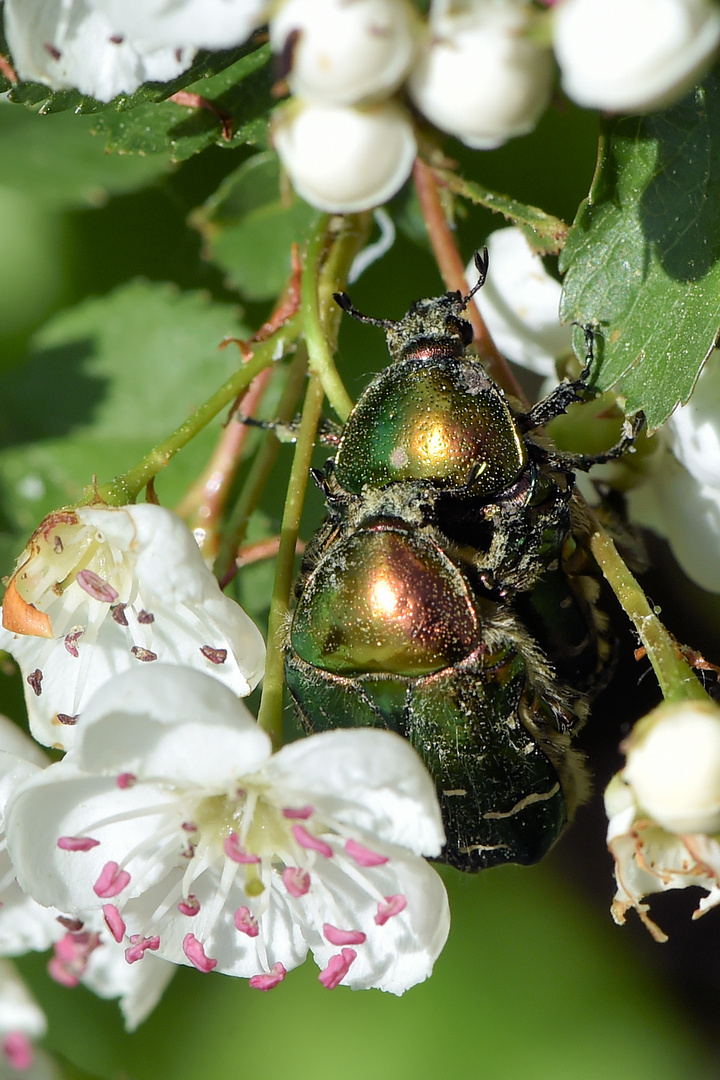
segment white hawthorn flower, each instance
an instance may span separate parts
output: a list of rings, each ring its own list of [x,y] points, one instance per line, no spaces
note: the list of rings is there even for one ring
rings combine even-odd
[[[0,1072],[2,1076],[25,1076],[32,1080],[53,1080],[60,1075],[42,1052],[38,1063],[33,1042],[44,1036],[47,1026],[45,1015],[35,1001],[13,964],[7,960],[0,960]]]
[[[665,935],[647,915],[648,905],[641,903],[647,895],[697,885],[709,894],[700,902],[695,918],[720,902],[720,708],[709,700],[674,704],[664,703],[637,724],[624,745],[627,760],[624,769],[613,778],[604,796],[609,820],[608,845],[615,860],[615,874],[618,887],[612,910],[616,922],[623,923],[628,909],[634,908],[655,938],[664,941]]]
[[[404,78],[412,60],[415,47],[415,22],[413,9],[403,0],[290,0],[285,0],[270,22],[270,40],[275,53],[290,51],[288,81],[293,93],[306,99],[334,105],[352,105],[392,94]]]
[[[456,136],[471,148],[492,149],[512,138],[532,130],[548,104],[553,70],[550,50],[535,44],[527,34],[533,9],[523,0],[469,0],[448,10],[447,0],[436,1],[431,8],[426,44],[409,78],[408,89],[413,102],[435,126]]]
[[[86,0],[91,7],[103,14],[118,32],[141,41],[152,48],[183,48],[226,49],[242,44],[265,21],[271,4],[270,0]]]
[[[159,660],[207,670],[241,696],[249,693],[261,678],[265,650],[260,632],[236,603],[223,595],[215,578],[205,565],[193,536],[181,520],[169,510],[148,503],[115,508],[94,506],[55,512],[44,520],[29,541],[7,589],[3,605],[0,645],[16,658],[23,672],[31,732],[42,743],[67,748],[73,743],[76,720],[93,692],[117,672]]]
[[[720,845],[715,837],[701,833],[677,834],[663,829],[640,809],[621,771],[612,779],[605,793],[606,810],[609,820],[607,843],[614,860],[617,889],[611,910],[615,922],[622,926],[629,910],[634,909],[654,938],[659,941],[667,940],[666,935],[648,915],[649,907],[642,900],[656,893],[697,886],[706,892],[693,916],[697,918],[720,903]]]
[[[441,880],[420,855],[438,855],[445,837],[432,781],[407,741],[375,729],[331,731],[294,742],[272,756],[269,738],[229,689],[200,672],[157,664],[120,675],[105,686],[87,707],[73,752],[24,784],[11,800],[6,825],[10,853],[21,885],[39,901],[69,912],[101,911],[116,940],[125,943],[131,964],[151,951],[171,961],[248,978],[254,988],[271,989],[312,950],[325,986],[379,987],[398,994],[428,976],[449,932],[447,899]]]
[[[664,108],[677,100],[699,80],[710,65],[720,41],[720,6],[713,0],[563,0],[553,8],[555,53],[561,70],[563,89],[580,105],[615,112],[639,113]]]
[[[409,176],[416,154],[416,144],[411,122],[405,110],[393,101],[363,109],[294,100],[275,114],[272,132],[273,142],[293,185],[302,198],[312,205],[327,212],[344,213],[359,212],[384,203],[394,195]]]
[[[160,47],[142,40],[125,37],[92,0],[5,0],[4,9],[5,32],[17,73],[23,80],[39,82],[55,90],[74,88],[101,101],[109,101],[121,93],[132,93],[145,81],[166,82],[176,77],[191,65],[195,52],[191,44],[178,42]]]
[[[545,269],[541,257],[534,252],[521,229],[516,227],[505,227],[491,233],[485,242],[488,250],[490,272],[486,282],[473,298],[496,346],[506,358],[529,370],[556,379],[555,359],[571,352],[571,327],[559,323],[560,284]],[[466,271],[469,282],[473,282],[477,272],[472,261]]]

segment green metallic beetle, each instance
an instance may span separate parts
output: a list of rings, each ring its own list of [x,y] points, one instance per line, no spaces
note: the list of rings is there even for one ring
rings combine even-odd
[[[480,281],[466,297],[454,292],[415,303],[399,323],[362,317],[343,293],[335,298],[353,317],[384,327],[393,363],[370,382],[338,437],[336,456],[316,478],[326,497],[329,515],[305,553],[286,653],[287,682],[307,732],[347,726],[380,726],[408,738],[423,758],[437,785],[447,837],[442,859],[464,870],[477,870],[504,862],[533,863],[543,856],[572,816],[586,789],[582,757],[570,741],[586,716],[590,694],[601,686],[610,658],[606,616],[599,610],[597,570],[582,544],[586,526],[574,489],[574,470],[623,454],[635,434],[628,428],[619,444],[603,456],[568,458],[528,435],[585,394],[587,369],[576,383],[565,382],[526,414],[515,410],[476,357],[467,352],[473,330],[461,314],[487,274],[487,254],[475,256]]]

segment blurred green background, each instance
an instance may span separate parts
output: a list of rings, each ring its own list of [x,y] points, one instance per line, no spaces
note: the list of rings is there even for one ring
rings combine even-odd
[[[601,697],[582,741],[594,765],[596,795],[541,867],[498,869],[470,879],[446,870],[454,927],[433,979],[398,1000],[379,992],[325,991],[311,962],[267,996],[229,978],[181,969],[157,1011],[133,1037],[124,1033],[115,1004],[57,987],[44,975],[44,957],[28,956],[20,964],[50,1019],[47,1046],[101,1078],[234,1078],[247,1075],[393,1080],[449,1075],[504,1080],[631,1080],[648,1074],[658,1080],[719,1076],[720,911],[691,924],[692,895],[662,896],[655,903],[656,918],[672,935],[668,945],[656,945],[635,919],[621,930],[610,921],[611,863],[604,846],[601,789],[619,763],[617,745],[630,726],[658,698],[652,677],[632,656],[634,641],[625,634],[616,680]],[[229,274],[221,214],[214,205],[196,213],[249,152],[214,148],[176,167],[165,158],[106,155],[90,118],[62,113],[40,117],[21,106],[0,102],[0,228],[3,274],[0,302],[0,552],[5,574],[37,521],[98,473],[101,482],[123,469],[218,386],[238,358],[215,350],[223,335],[260,325],[270,306],[250,280],[241,296]],[[486,155],[449,144],[469,177],[571,221],[593,175],[597,136],[595,115],[565,106],[550,110],[534,134]],[[399,317],[414,298],[442,291],[429,248],[409,235],[418,228],[411,200],[400,195],[397,215],[409,225],[390,253],[350,289],[359,309],[378,316]],[[651,543],[656,573],[647,581],[675,636],[717,659],[718,603],[687,584],[660,543]],[[382,339],[370,328],[352,324],[342,327],[340,370],[353,396],[387,359]],[[179,457],[157,483],[162,502],[173,506],[210,451],[217,426]],[[243,234],[263,276],[268,255],[250,240],[254,228],[286,236],[287,219],[249,201]],[[260,619],[269,594],[272,566],[258,566],[238,582],[238,596]],[[471,209],[457,221],[460,246],[466,258],[502,220]],[[0,708],[22,722],[23,707],[17,679],[0,677]],[[283,468],[258,517],[276,528],[282,510]],[[321,499],[312,492],[304,532],[308,535],[322,513]],[[296,207],[293,229],[310,214]]]

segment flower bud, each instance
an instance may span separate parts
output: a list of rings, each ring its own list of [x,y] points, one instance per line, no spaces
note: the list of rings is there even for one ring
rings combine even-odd
[[[274,52],[291,49],[291,69],[287,78],[294,93],[304,98],[328,104],[349,105],[392,94],[403,79],[413,58],[415,43],[413,11],[404,0],[355,0],[351,3],[341,0],[286,0],[270,24],[271,43]]]
[[[696,83],[710,64],[720,38],[720,7],[712,0],[564,0],[554,8],[554,48],[561,69],[563,86],[568,95],[581,105],[617,112],[644,112],[663,108],[677,100]]]
[[[712,833],[720,832],[720,708],[709,702],[688,701],[681,704],[665,704],[656,709],[635,727],[628,741],[626,766],[623,772],[624,779],[631,789],[640,808],[661,827],[675,834]]]
[[[430,30],[425,49],[409,80],[409,93],[415,104],[434,125],[456,136],[473,149],[490,149],[532,129],[548,103],[552,76],[552,63],[549,51],[534,44],[526,35],[530,14],[527,5],[517,0],[492,0],[488,3],[473,3],[456,13],[446,13],[438,7],[438,14],[431,14]]]
[[[416,152],[414,133],[408,116],[400,106],[392,102],[366,109],[297,102],[293,102],[277,115],[273,132],[274,144],[296,190],[310,204],[328,212],[346,213],[362,211],[386,202],[403,184],[411,171]]]

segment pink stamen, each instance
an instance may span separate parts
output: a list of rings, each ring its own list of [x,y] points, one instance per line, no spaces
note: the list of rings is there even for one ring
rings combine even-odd
[[[312,834],[302,825],[296,824],[290,828],[298,844],[304,848],[315,851],[319,854],[326,858],[332,857],[333,853],[332,849],[328,844]]]
[[[125,959],[128,964],[134,963],[142,959],[147,950],[156,951],[160,945],[160,936],[144,937],[140,935],[133,935],[131,938],[131,946],[125,950]]]
[[[99,898],[111,898],[118,895],[129,883],[131,879],[129,872],[122,870],[116,862],[110,861],[105,865],[93,887],[94,891]]]
[[[366,934],[358,930],[343,930],[335,927],[330,924],[325,923],[323,927],[323,934],[330,943],[337,946],[342,946],[362,944],[366,941]]]
[[[277,962],[272,968],[270,973],[265,973],[252,976],[249,980],[249,987],[263,991],[268,991],[274,988],[283,981],[287,973],[285,967],[281,962]]]
[[[83,920],[66,916],[57,916],[56,921],[67,930],[74,934],[81,931],[84,925]]]
[[[357,864],[363,867],[369,867],[383,865],[389,861],[388,857],[375,852],[363,846],[353,839],[349,839],[345,845],[345,851]]]
[[[326,989],[333,989],[337,987],[348,972],[357,955],[354,949],[348,948],[343,948],[340,954],[331,957],[326,968],[319,974],[318,979]]]
[[[177,907],[180,912],[185,915],[191,917],[197,914],[200,910],[201,906],[199,901],[195,895],[189,894],[186,899],[178,903]]]
[[[223,648],[214,648],[208,645],[200,646],[200,652],[212,663],[216,665],[222,665],[227,660],[228,650]]]
[[[310,818],[315,811],[314,807],[310,805],[298,808],[284,808],[282,811],[284,817],[290,819],[297,819],[306,820]]]
[[[47,969],[49,976],[60,985],[72,989],[78,986],[80,981],[79,977],[66,967],[64,963],[54,954],[48,962]]]
[[[119,594],[111,585],[102,579],[99,575],[88,569],[84,569],[77,574],[76,579],[81,588],[89,595],[93,598],[99,601],[110,604],[117,600]]]
[[[137,659],[142,662],[151,662],[157,660],[157,654],[151,650],[138,646],[133,646],[130,650],[131,654]]]
[[[72,715],[68,714],[61,713],[57,713],[56,716],[58,723],[68,726],[73,726],[76,724],[79,714]]]
[[[66,851],[87,851],[99,845],[101,841],[88,837],[81,837],[61,836],[57,842],[57,847]]]
[[[259,856],[247,852],[240,844],[236,833],[232,832],[224,841],[224,850],[226,855],[234,861],[240,864],[259,864],[261,860]]]
[[[128,626],[127,616],[125,614],[125,610],[128,604],[122,603],[118,603],[110,608],[112,618],[121,626]]]
[[[235,911],[234,918],[235,925],[238,930],[250,937],[257,937],[259,933],[259,928],[258,923],[247,906],[241,906]]]
[[[405,896],[401,894],[396,894],[387,897],[378,903],[378,909],[376,914],[374,920],[378,926],[382,926],[392,917],[403,911],[407,905],[407,900]]]
[[[75,987],[85,972],[89,958],[93,951],[101,945],[100,934],[84,931],[77,933],[66,933],[54,946],[54,953],[48,964],[48,971],[51,977],[60,984],[71,988]]]
[[[78,642],[85,632],[85,628],[81,626],[81,628],[67,634],[64,639],[64,647],[69,654],[75,658],[79,658],[79,651],[77,647]]]
[[[186,956],[193,966],[203,973],[207,973],[213,970],[217,965],[218,961],[207,956],[201,943],[192,933],[188,933],[183,940],[183,950]]]
[[[107,926],[115,940],[119,943],[123,940],[126,929],[126,925],[117,907],[112,904],[107,904],[102,906],[103,915]]]
[[[133,786],[137,781],[136,775],[130,772],[125,772],[118,775],[116,782],[119,789],[124,790]]]
[[[40,696],[42,692],[42,686],[43,674],[40,669],[36,669],[26,676],[26,681],[30,686],[36,696]]]
[[[137,615],[137,619],[139,623],[145,625],[149,625],[153,623],[155,619],[154,614],[143,609]]]
[[[27,1071],[32,1065],[34,1056],[32,1044],[25,1032],[9,1032],[2,1041],[2,1052],[9,1065],[17,1071]]]
[[[282,875],[283,881],[289,893],[296,898],[304,895],[308,892],[311,882],[310,874],[306,871],[297,867],[286,867],[283,871]]]

